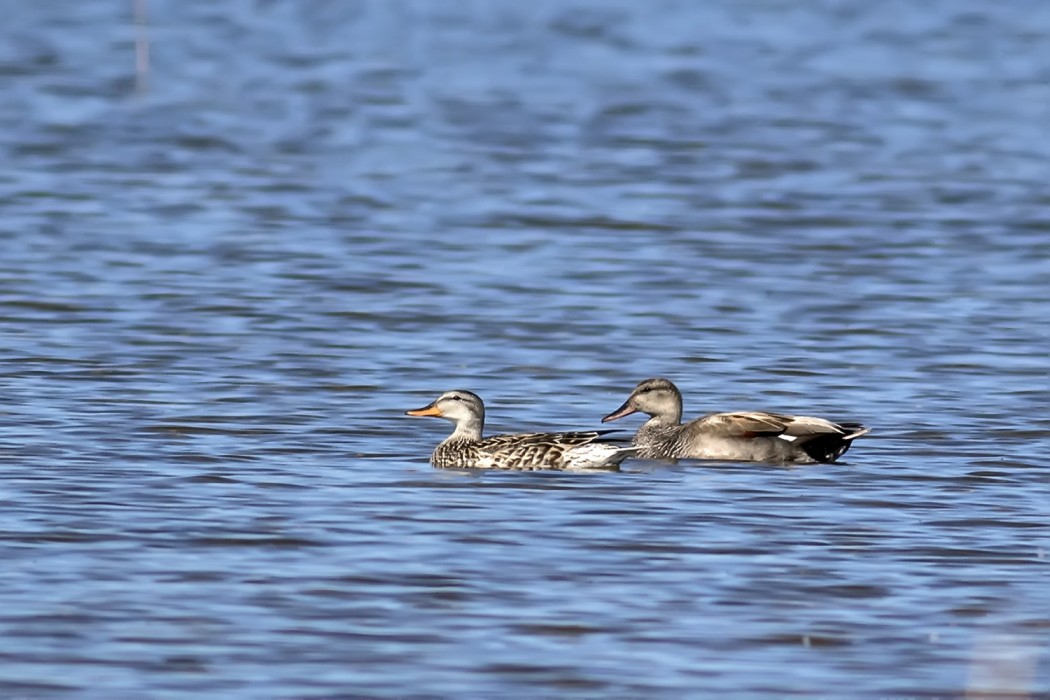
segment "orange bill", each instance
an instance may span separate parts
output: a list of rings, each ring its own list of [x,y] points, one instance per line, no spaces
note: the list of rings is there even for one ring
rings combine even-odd
[[[434,404],[430,404],[418,409],[414,409],[406,411],[405,414],[411,416],[433,416],[438,417],[442,416],[442,412]]]

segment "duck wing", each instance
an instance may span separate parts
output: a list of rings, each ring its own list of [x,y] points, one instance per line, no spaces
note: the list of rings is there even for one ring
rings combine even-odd
[[[858,423],[836,423],[822,418],[807,416],[790,416],[791,421],[784,432],[786,436],[803,437],[825,435],[834,435],[841,436],[845,439],[851,439],[867,433],[869,429]]]
[[[766,412],[746,411],[742,412],[726,412],[709,414],[693,421],[685,426],[689,434],[706,437],[720,437],[745,438],[772,437],[784,434],[791,424],[794,417]]]
[[[632,452],[632,448],[620,448],[601,440],[602,436],[614,431],[580,431],[576,432],[509,434],[491,436],[477,443],[480,465],[490,468],[519,469],[560,469],[585,467],[592,461],[594,466],[611,462],[617,456],[620,461]],[[592,444],[595,449],[586,451],[579,449]]]
[[[614,430],[597,430],[593,431],[584,431],[549,433],[528,433],[495,435],[485,438],[478,443],[481,448],[487,450],[500,450],[540,444],[557,444],[569,446],[576,446],[594,442],[603,436],[618,431]]]

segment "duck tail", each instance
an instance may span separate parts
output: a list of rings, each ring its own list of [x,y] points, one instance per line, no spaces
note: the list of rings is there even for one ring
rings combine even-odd
[[[838,426],[843,429],[844,434],[820,434],[798,446],[816,462],[825,463],[833,463],[848,451],[853,440],[870,432],[870,429],[858,423],[839,423]]]
[[[847,440],[851,440],[866,434],[872,430],[859,423],[851,422],[841,423],[837,425],[847,433],[840,439]]]

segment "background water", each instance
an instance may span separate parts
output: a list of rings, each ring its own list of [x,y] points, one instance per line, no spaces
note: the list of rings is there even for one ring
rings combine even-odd
[[[1047,471],[1050,325],[1050,4],[1036,2],[686,1],[368,2],[149,0],[150,70],[137,85],[131,2],[68,2],[4,3],[0,114],[0,694],[4,697],[682,697],[686,695],[920,697],[991,693],[1050,695],[1050,520]],[[863,421],[874,428],[839,465],[804,467],[628,461],[620,474],[461,473],[432,470],[426,460],[448,425],[400,415],[450,388],[471,388],[489,401],[489,431],[595,428],[642,377],[670,376],[685,392],[687,414],[753,407]]]

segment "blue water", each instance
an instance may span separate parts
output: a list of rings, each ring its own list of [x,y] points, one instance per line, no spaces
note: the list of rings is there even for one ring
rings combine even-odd
[[[131,3],[67,2],[9,3],[0,63],[0,557],[0,696],[15,698],[649,697],[1037,697],[1050,694],[1050,519],[1047,454],[1050,443],[1050,6],[1043,3],[683,2],[228,2],[146,0],[138,28]],[[839,464],[802,467],[628,460],[620,473],[466,473],[431,469],[427,459],[448,425],[401,415],[454,387],[486,398],[489,432],[595,428],[641,378],[666,375],[682,387],[689,417],[711,410],[764,409],[860,421],[873,428]],[[136,44],[151,60],[136,76]],[[627,438],[639,420],[617,422]]]

